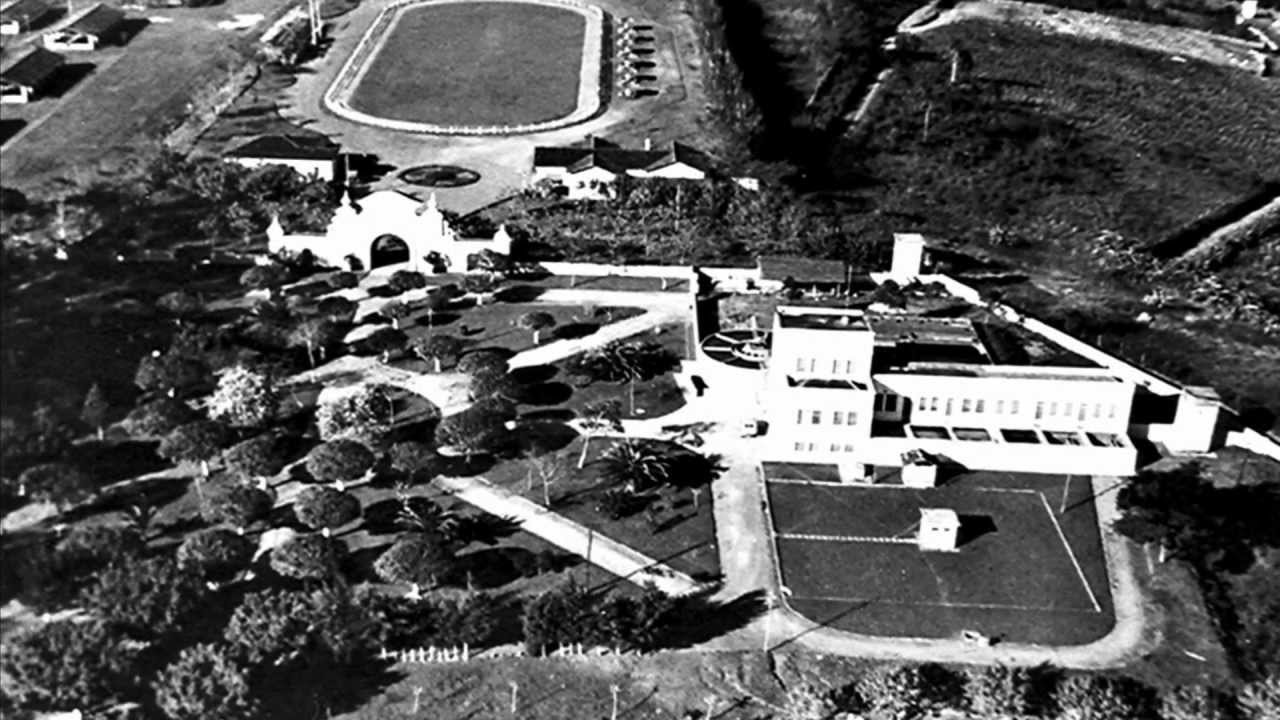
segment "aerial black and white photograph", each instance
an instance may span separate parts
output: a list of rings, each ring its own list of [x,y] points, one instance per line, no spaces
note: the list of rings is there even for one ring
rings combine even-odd
[[[1280,720],[1280,0],[0,0],[0,718],[7,720]]]

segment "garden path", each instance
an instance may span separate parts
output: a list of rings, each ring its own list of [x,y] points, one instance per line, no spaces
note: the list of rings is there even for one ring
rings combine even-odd
[[[434,481],[437,487],[486,512],[518,521],[521,529],[539,537],[616,575],[640,584],[651,584],[669,595],[686,595],[698,591],[702,586],[686,574],[678,572],[630,547],[598,533],[558,513],[491,484],[479,477],[439,477]]]

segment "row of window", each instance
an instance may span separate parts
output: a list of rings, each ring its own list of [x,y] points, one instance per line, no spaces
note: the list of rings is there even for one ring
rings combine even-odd
[[[1084,421],[1091,415],[1095,420],[1103,417],[1104,410],[1108,419],[1116,418],[1117,407],[1114,403],[1105,406],[1101,403],[1081,403],[1050,401],[1036,401],[1034,416],[1037,420],[1047,417],[1059,417],[1070,418],[1074,415],[1078,421]],[[987,412],[987,402],[982,398],[956,398],[922,397],[918,399],[917,411],[939,412],[940,407],[944,416],[951,416],[956,409],[961,414],[973,413],[980,414]],[[999,399],[992,402],[994,415],[1010,414],[1015,415],[1020,412],[1020,401],[1016,399],[1007,400]]]
[[[857,414],[854,410],[842,411],[831,411],[831,424],[836,425],[857,425]],[[807,411],[802,409],[797,409],[796,424],[805,424],[806,418],[808,418],[809,424],[818,425],[823,423],[824,411],[820,410]]]
[[[813,443],[797,442],[793,445],[796,452],[814,452],[818,449],[817,444]],[[829,452],[844,452],[849,453],[853,452],[854,448],[852,444],[847,444],[831,443],[829,446]]]
[[[848,360],[832,359],[830,372],[833,376],[840,374],[843,367],[843,374],[850,375],[854,373],[857,366],[855,360]],[[801,373],[816,373],[818,365],[816,358],[811,358],[797,357],[795,371]]]

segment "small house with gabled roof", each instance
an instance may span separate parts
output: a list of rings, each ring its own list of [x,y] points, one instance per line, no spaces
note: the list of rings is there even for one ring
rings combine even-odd
[[[0,10],[0,36],[14,36],[31,30],[49,21],[54,16],[54,8],[45,0],[18,0]]]
[[[331,183],[334,179],[340,157],[340,147],[329,139],[320,135],[277,134],[260,136],[226,152],[224,156],[226,160],[248,168],[256,168],[269,165],[283,165],[306,177],[314,177]]]
[[[0,103],[26,103],[39,96],[50,84],[65,62],[65,58],[58,54],[39,47],[34,47],[11,65],[0,71]]]
[[[122,44],[128,40],[126,14],[120,9],[99,3],[79,15],[75,20],[61,28],[44,34],[43,41],[46,49],[58,51],[93,51],[105,44]]]

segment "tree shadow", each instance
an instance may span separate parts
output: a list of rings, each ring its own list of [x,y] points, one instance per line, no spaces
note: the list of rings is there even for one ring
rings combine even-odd
[[[674,622],[665,629],[664,646],[674,648],[686,648],[702,643],[744,627],[766,611],[765,595],[763,590],[757,590],[739,596],[727,602],[715,602],[710,592],[679,599],[671,616]]]
[[[521,384],[534,384],[547,382],[557,375],[559,369],[552,365],[538,365],[516,368],[511,370],[509,374],[515,381]]]
[[[593,334],[600,328],[599,324],[587,322],[571,322],[559,326],[553,329],[551,334],[555,339],[564,340],[579,339]]]
[[[553,382],[551,383],[541,383],[522,386],[516,399],[519,403],[528,405],[545,406],[561,405],[565,403],[572,397],[573,391],[572,387],[562,382]]]
[[[521,284],[500,289],[494,295],[494,299],[500,302],[509,303],[526,303],[535,300],[543,294],[546,289],[541,287]]]
[[[513,517],[498,516],[483,512],[464,517],[459,524],[456,535],[459,542],[468,544],[475,543],[480,543],[488,545],[496,545],[499,540],[510,536],[521,530],[521,522]]]
[[[534,410],[523,413],[519,416],[519,420],[531,422],[555,422],[566,423],[574,419],[577,415],[572,410],[565,408],[546,409]]]
[[[96,442],[82,443],[71,448],[68,457],[69,461],[80,467],[88,468],[104,485],[165,469],[169,464],[158,457],[156,449],[159,443],[136,441],[114,442]]]

